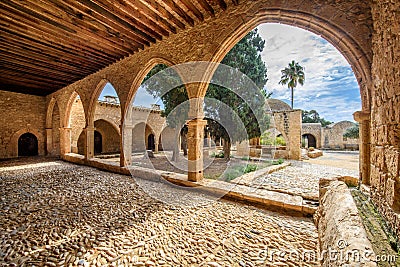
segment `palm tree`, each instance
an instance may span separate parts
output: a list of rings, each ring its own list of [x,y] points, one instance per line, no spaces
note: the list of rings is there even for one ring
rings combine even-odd
[[[282,75],[279,84],[283,85],[287,84],[289,86],[287,87],[291,89],[291,106],[293,110],[293,97],[294,93],[293,92],[295,87],[297,87],[297,84],[303,85],[305,81],[305,76],[303,67],[299,65],[299,63],[292,60],[292,61],[285,69],[281,70]]]

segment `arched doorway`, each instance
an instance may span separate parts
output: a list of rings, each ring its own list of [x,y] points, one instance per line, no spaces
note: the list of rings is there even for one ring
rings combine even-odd
[[[94,131],[94,153],[97,154],[101,154],[102,152],[102,136],[99,131]]]
[[[38,142],[37,138],[34,134],[30,133],[25,133],[20,136],[18,140],[18,156],[37,156],[38,154]]]
[[[153,134],[150,134],[148,137],[148,145],[147,149],[150,150],[154,150],[155,148],[155,138]]]
[[[303,137],[302,138],[304,142],[306,147],[312,147],[316,148],[316,144],[317,145],[315,136],[311,134],[305,134],[301,136]]]

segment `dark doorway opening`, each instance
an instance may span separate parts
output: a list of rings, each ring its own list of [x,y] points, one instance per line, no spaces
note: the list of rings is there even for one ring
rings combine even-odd
[[[22,135],[21,135],[18,140],[18,156],[37,156],[38,154],[38,141],[36,137],[36,136],[31,133],[26,133]]]
[[[148,137],[148,148],[146,149],[150,150],[154,150],[155,148],[155,138],[153,134],[150,134]]]
[[[101,154],[102,152],[102,136],[98,131],[94,131],[94,154]]]
[[[308,147],[312,147],[316,148],[316,138],[311,134],[304,134],[302,137],[307,140],[308,146]]]

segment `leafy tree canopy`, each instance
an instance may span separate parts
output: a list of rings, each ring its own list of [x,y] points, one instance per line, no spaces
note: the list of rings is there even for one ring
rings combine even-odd
[[[309,110],[311,111],[303,110],[302,111],[302,122],[305,123],[322,123],[320,124],[324,127],[328,125],[333,123],[333,122],[323,119],[325,118],[320,117],[319,113],[315,110]]]
[[[343,135],[344,137],[348,138],[352,138],[356,139],[359,138],[359,125],[358,123],[353,126],[347,129]]]
[[[259,89],[256,94],[246,98],[247,102],[250,99],[252,107],[260,107],[256,109],[251,109],[248,103],[241,98],[237,93],[244,95],[248,92],[243,84],[242,89],[240,84],[246,82],[239,78],[234,84],[235,90],[214,84],[210,83],[205,97],[220,101],[230,108],[231,112],[222,111],[216,101],[208,102],[205,106],[205,115],[209,117],[207,130],[215,137],[224,139],[230,145],[231,142],[244,140],[246,138],[258,137],[262,135],[259,124],[266,125],[270,123],[264,109],[265,99],[271,95],[265,91],[264,87],[267,81],[267,68],[261,57],[261,52],[263,51],[265,43],[255,29],[247,34],[243,39],[238,42],[224,58],[221,63],[232,67],[234,71],[239,71],[243,73],[252,80]],[[167,116],[172,112],[178,112],[173,120],[167,120],[169,125],[173,127],[181,125],[187,117],[187,112],[180,107],[179,111],[174,108],[188,100],[188,96],[184,86],[178,86],[164,94],[159,88],[166,85],[159,85],[157,79],[148,79],[158,72],[167,68],[167,66],[159,64],[152,69],[147,75],[145,79],[146,83],[146,90],[155,97],[161,97],[165,108],[162,115]],[[228,134],[224,126],[216,121],[237,121],[238,117],[244,125],[247,132],[247,136],[242,135],[237,132],[231,132]],[[171,88],[176,82],[180,78],[176,75],[170,79],[163,79],[163,82],[171,82]],[[232,73],[226,73],[226,77],[233,77]],[[236,118],[231,118],[234,112]],[[187,109],[189,105],[183,105]],[[262,119],[257,122],[257,118]]]

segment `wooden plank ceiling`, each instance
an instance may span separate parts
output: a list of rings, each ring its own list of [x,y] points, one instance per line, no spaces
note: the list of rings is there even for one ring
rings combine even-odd
[[[7,0],[0,2],[0,90],[5,90],[37,95],[46,95],[58,90],[127,56],[137,52],[166,37],[186,28],[191,27],[224,10],[230,5],[237,5],[239,0]]]

